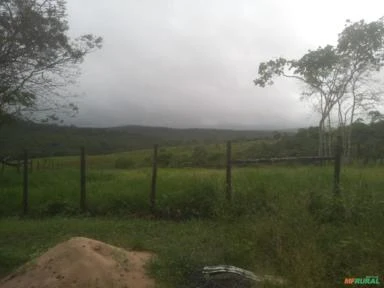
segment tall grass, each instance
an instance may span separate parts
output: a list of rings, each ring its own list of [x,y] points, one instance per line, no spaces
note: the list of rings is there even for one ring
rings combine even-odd
[[[158,172],[156,204],[158,215],[166,217],[183,219],[196,217],[209,218],[228,215],[234,216],[249,215],[275,214],[291,209],[297,205],[307,207],[319,221],[331,216],[328,203],[333,202],[333,167],[297,166],[289,167],[270,167],[238,168],[233,170],[233,202],[228,206],[225,200],[225,170],[183,168],[182,169],[162,168]],[[88,169],[87,174],[87,201],[89,213],[93,215],[143,215],[149,213],[149,196],[151,180],[151,170],[143,168],[127,170],[102,170]],[[35,171],[30,174],[30,215],[35,216],[62,214],[78,214],[80,195],[80,179],[79,170],[66,168],[49,170]],[[341,184],[343,199],[344,216],[353,221],[361,221],[361,216],[374,215],[382,210],[384,198],[380,190],[384,182],[381,177],[382,169],[378,167],[362,169],[346,167],[342,173]],[[20,214],[22,199],[22,175],[13,170],[8,169],[1,174],[0,216],[14,216]]]
[[[370,275],[380,275],[384,266],[384,231],[381,226],[384,221],[383,169],[379,167],[361,169],[356,167],[343,167],[341,182],[342,199],[335,199],[332,192],[333,172],[332,167],[293,166],[279,167],[238,168],[233,170],[233,202],[229,205],[225,200],[225,171],[208,169],[158,169],[157,216],[168,219],[189,220],[185,222],[151,222],[133,227],[118,221],[109,228],[85,225],[86,235],[123,240],[117,235],[126,231],[129,245],[157,251],[160,257],[152,264],[152,271],[159,281],[173,285],[193,287],[194,272],[205,265],[230,264],[262,273],[278,274],[288,279],[292,287],[344,287],[343,278]],[[87,194],[89,213],[95,215],[123,216],[128,215],[144,216],[149,215],[149,197],[151,174],[150,169],[112,170],[89,170],[87,178]],[[79,174],[75,169],[56,170],[31,172],[30,211],[32,216],[77,215],[80,195]],[[21,209],[22,176],[7,169],[1,176],[0,216],[18,215]],[[3,256],[14,260],[10,255],[3,251]],[[44,222],[37,222],[44,226]]]

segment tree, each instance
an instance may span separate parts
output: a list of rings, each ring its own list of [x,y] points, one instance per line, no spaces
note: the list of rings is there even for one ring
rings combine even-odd
[[[370,123],[372,124],[383,120],[384,119],[384,115],[379,111],[375,110],[374,111],[370,111],[369,110],[368,115],[370,118]]]
[[[337,46],[328,45],[314,50],[310,50],[299,59],[288,60],[284,58],[280,58],[259,64],[258,77],[254,81],[254,85],[262,87],[273,84],[273,77],[281,76],[298,80],[305,84],[305,88],[302,94],[302,99],[316,100],[315,110],[320,113],[319,127],[318,152],[319,156],[331,154],[332,132],[335,121],[342,132],[346,154],[350,149],[351,130],[347,134],[346,129],[352,129],[352,124],[347,127],[346,123],[352,123],[358,109],[366,107],[369,103],[374,106],[380,99],[381,91],[373,91],[367,92],[371,84],[372,75],[379,72],[384,63],[384,18],[370,23],[362,21],[354,23],[347,21],[345,28],[339,35]]]
[[[68,94],[65,88],[74,82],[79,74],[78,66],[88,53],[102,47],[102,38],[89,34],[72,40],[68,35],[68,24],[66,20],[66,4],[64,0],[0,0],[0,126],[8,117],[25,117],[32,113],[40,119],[43,114],[55,119],[58,111],[63,108],[67,111],[77,111],[76,105],[68,102]]]

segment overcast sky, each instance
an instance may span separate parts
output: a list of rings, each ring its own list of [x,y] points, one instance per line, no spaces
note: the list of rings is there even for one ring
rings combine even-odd
[[[296,0],[173,0],[68,0],[68,17],[71,36],[78,36],[89,32],[104,37],[104,45],[102,49],[88,56],[82,67],[82,75],[75,90],[82,95],[77,100],[81,112],[71,123],[84,126],[143,125],[177,127],[210,127],[267,128],[271,129],[304,127],[317,122],[317,115],[312,112],[310,104],[300,102],[300,85],[289,80],[277,80],[274,86],[266,88],[254,87],[252,80],[256,77],[259,63],[276,57],[297,58],[308,50],[329,44],[336,44],[338,33],[342,31],[346,19],[373,21],[384,15],[384,0],[367,0],[363,1],[345,0],[300,1]]]

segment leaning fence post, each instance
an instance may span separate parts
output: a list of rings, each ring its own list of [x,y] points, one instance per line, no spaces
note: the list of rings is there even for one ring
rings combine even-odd
[[[158,144],[154,145],[153,159],[152,180],[151,184],[150,203],[150,209],[153,214],[155,211],[156,190],[157,174],[157,162],[158,148]]]
[[[29,214],[28,213],[28,200],[29,196],[28,177],[28,151],[26,150],[24,150],[24,155],[23,176],[23,215]]]
[[[81,192],[80,199],[80,207],[82,212],[85,212],[86,210],[86,167],[85,150],[85,146],[81,147],[80,167],[80,188]]]
[[[335,150],[335,155],[334,174],[334,193],[335,195],[339,195],[340,193],[340,175],[341,167],[342,147],[342,141],[341,136],[338,136]]]
[[[232,187],[231,170],[232,166],[231,168],[232,163],[231,158],[231,143],[229,140],[227,143],[227,154],[226,173],[226,197],[228,201],[231,201],[232,197]]]

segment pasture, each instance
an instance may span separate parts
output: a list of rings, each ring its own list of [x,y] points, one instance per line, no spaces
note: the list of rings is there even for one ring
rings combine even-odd
[[[56,164],[53,168],[34,168],[30,175],[30,209],[28,217],[20,217],[22,198],[22,176],[15,169],[6,168],[1,175],[0,206],[0,276],[4,275],[26,261],[41,253],[51,245],[74,236],[86,236],[128,248],[154,251],[160,257],[150,266],[150,271],[157,278],[160,287],[194,287],[190,274],[205,265],[230,264],[263,274],[275,274],[288,279],[291,287],[343,287],[344,278],[371,275],[381,276],[384,265],[384,233],[382,226],[384,219],[384,167],[343,166],[341,176],[341,199],[335,199],[332,192],[333,166],[263,166],[233,169],[233,198],[230,204],[225,200],[225,170],[209,168],[158,168],[156,217],[152,216],[149,209],[149,198],[151,178],[151,168],[140,165],[126,169],[116,169],[115,162],[129,153],[104,156],[89,156],[87,170],[87,214],[81,214],[79,210],[80,187],[78,157],[53,158]],[[135,153],[133,163],[140,163],[139,159],[151,159],[150,151],[141,150]]]

